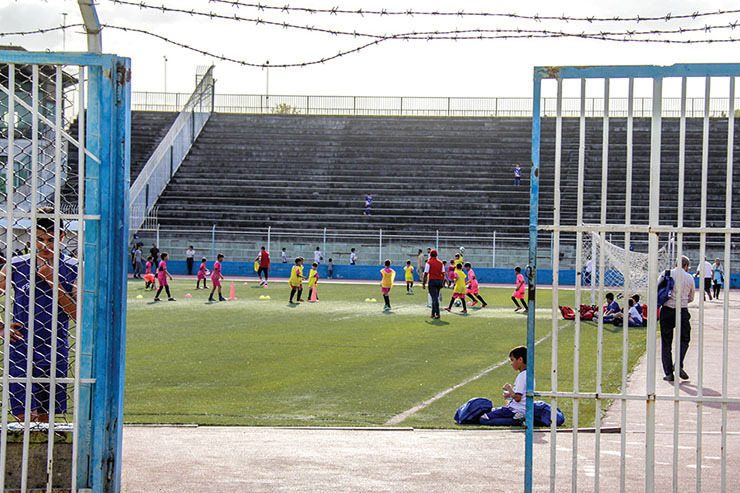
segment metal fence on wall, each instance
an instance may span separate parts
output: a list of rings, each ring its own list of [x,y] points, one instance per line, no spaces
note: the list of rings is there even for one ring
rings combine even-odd
[[[532,117],[532,99],[524,97],[424,97],[356,96],[267,95],[244,94],[215,94],[214,99],[214,111],[222,113],[273,114],[379,116],[436,116],[465,117]],[[134,92],[132,109],[143,111],[180,111],[188,101],[190,93]],[[633,117],[649,117],[652,109],[652,97],[635,97],[633,101]],[[704,117],[705,98],[686,98],[686,117]],[[716,97],[710,100],[710,117],[727,117],[729,98]],[[587,117],[602,117],[604,113],[604,98],[586,98],[585,113]],[[609,104],[609,117],[627,117],[628,98],[611,98]],[[562,98],[562,117],[579,117],[581,103],[580,98]],[[662,107],[663,117],[680,117],[681,98],[664,98]],[[541,102],[541,115],[545,117],[555,117],[557,98],[543,98]],[[740,100],[736,100],[734,107],[739,107]]]

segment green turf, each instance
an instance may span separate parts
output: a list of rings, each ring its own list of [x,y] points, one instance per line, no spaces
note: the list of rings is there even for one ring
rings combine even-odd
[[[288,305],[288,285],[283,282],[260,290],[252,280],[248,286],[237,283],[237,301],[207,304],[207,292],[193,290],[194,282],[177,280],[171,283],[177,302],[152,303],[153,293],[143,291],[143,282],[129,281],[128,299],[125,404],[126,423],[188,423],[230,425],[337,426],[381,426],[394,416],[506,359],[511,347],[526,343],[526,315],[512,312],[511,289],[483,288],[481,293],[490,305],[484,309],[471,308],[468,315],[443,313],[441,321],[431,321],[426,306],[426,293],[417,286],[415,296],[406,296],[404,287],[396,286],[391,293],[393,312],[383,313],[379,285],[321,284],[318,304]],[[473,396],[487,396],[501,406],[500,386],[515,379],[515,371],[505,365],[460,388],[403,421],[400,426],[433,427],[455,427],[452,417],[458,406]],[[622,330],[608,326],[604,333],[604,392],[616,391],[621,381]],[[595,324],[583,324],[581,331],[581,390],[595,389]],[[559,390],[572,389],[573,325],[560,320]],[[550,389],[550,338],[537,347],[537,390]],[[537,290],[541,307],[536,310],[538,338],[551,333],[550,290]],[[630,333],[630,369],[644,352],[644,329]],[[594,423],[593,403],[581,403],[581,425]],[[561,304],[572,304],[573,291],[563,290]],[[570,419],[570,403],[566,401],[559,405]],[[381,301],[373,304],[363,301],[369,296]],[[257,299],[266,293],[273,298],[267,301]],[[450,290],[444,290],[444,300],[448,303]]]

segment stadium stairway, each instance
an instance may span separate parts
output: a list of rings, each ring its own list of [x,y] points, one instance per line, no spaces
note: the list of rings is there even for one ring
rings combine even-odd
[[[460,234],[489,234],[493,231],[512,233],[526,239],[528,229],[531,120],[527,118],[377,117],[217,114],[213,115],[159,201],[159,221],[164,229],[195,230],[216,228],[230,230],[261,228],[366,231],[413,234],[437,230]],[[624,221],[626,169],[626,118],[610,118],[607,219],[611,223]],[[710,119],[710,133],[707,225],[724,224],[727,120]],[[649,210],[649,169],[650,119],[634,119],[631,222],[646,224]],[[601,207],[602,119],[588,118],[586,124],[584,192],[584,221],[599,222]],[[661,176],[661,223],[674,225],[677,220],[679,119],[664,119]],[[578,187],[579,121],[575,117],[564,119],[561,181],[561,223],[575,224]],[[703,119],[687,119],[686,176],[684,191],[684,224],[699,225]],[[543,224],[553,220],[555,119],[546,117],[542,122],[542,135],[540,220]],[[740,184],[740,129],[736,129],[733,174],[733,207],[739,206],[737,189]],[[523,175],[521,187],[513,186],[513,164],[522,163]],[[373,194],[372,216],[363,216],[365,194]]]

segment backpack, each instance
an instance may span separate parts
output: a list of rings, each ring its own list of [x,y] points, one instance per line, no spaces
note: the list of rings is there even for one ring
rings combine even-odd
[[[479,417],[493,408],[492,401],[485,398],[477,397],[470,400],[461,406],[456,412],[453,419],[459,424],[478,424]]]
[[[670,270],[666,270],[664,273],[664,277],[662,281],[658,284],[657,302],[657,306],[660,307],[668,301],[671,297],[675,282],[670,274]]]
[[[594,307],[588,305],[582,304],[580,308],[580,319],[583,320],[589,321],[593,320],[595,312]]]
[[[560,306],[559,308],[563,317],[563,319],[568,320],[574,320],[575,318],[575,313],[573,309],[571,307],[567,306]]]
[[[534,401],[534,418],[535,426],[551,426],[551,406],[544,401]],[[563,425],[565,421],[565,416],[559,408],[556,408],[556,422],[557,426]]]

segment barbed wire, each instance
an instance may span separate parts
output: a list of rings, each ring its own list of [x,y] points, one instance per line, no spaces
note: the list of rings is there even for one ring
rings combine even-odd
[[[288,4],[281,6],[241,2],[237,0],[209,0],[209,3],[227,4],[237,8],[241,7],[254,8],[261,11],[280,11],[285,13],[298,12],[313,14],[325,14],[336,15],[343,14],[383,16],[444,16],[467,17],[499,17],[537,21],[592,22],[639,22],[668,21],[686,19],[695,19],[703,17],[740,13],[740,9],[720,10],[709,12],[702,12],[696,11],[691,13],[674,15],[670,12],[660,16],[642,16],[626,17],[568,16],[564,14],[557,16],[526,15],[514,13],[476,12],[465,12],[464,10],[443,12],[444,11],[415,11],[410,9],[391,11],[386,9],[376,10],[366,10],[361,8],[356,10],[341,9],[337,6],[330,9],[321,9],[305,7],[292,7]]]
[[[113,4],[118,4],[159,11],[163,13],[177,13],[209,18],[274,26],[286,29],[294,29],[340,36],[363,37],[377,39],[385,39],[389,37],[401,39],[430,39],[430,37],[447,40],[452,39],[490,39],[479,35],[512,33],[519,34],[532,34],[559,35],[563,32],[543,29],[524,29],[520,28],[506,29],[471,29],[440,31],[417,31],[390,35],[328,29],[312,26],[304,26],[282,22],[270,21],[259,18],[249,18],[236,15],[228,16],[212,12],[206,12],[168,7],[164,5],[158,6],[148,4],[142,1],[136,2],[125,0],[113,0]],[[723,25],[707,25],[700,27],[681,27],[670,29],[653,29],[645,31],[630,30],[620,31],[601,31],[589,33],[583,32],[579,34],[591,36],[609,36],[613,37],[682,34],[701,32],[711,32],[712,30],[735,29],[740,23],[736,21]],[[473,33],[477,35],[463,37],[458,35]]]
[[[677,44],[697,44],[732,43],[740,41],[734,38],[684,39],[662,38],[633,38],[634,33],[629,31],[625,33],[573,33],[561,31],[503,30],[492,30],[488,34],[481,33],[475,36],[460,36],[471,31],[475,32],[479,30],[467,30],[437,31],[428,34],[410,33],[387,35],[347,50],[341,50],[333,55],[303,62],[272,64],[250,62],[222,55],[171,39],[163,35],[143,29],[105,24],[100,27],[115,30],[137,33],[156,38],[166,43],[218,60],[256,68],[294,68],[322,64],[366,49],[386,41],[395,40],[415,41],[452,40],[458,41],[465,40],[540,39],[572,38],[614,42]],[[70,24],[70,25],[24,31],[0,32],[0,37],[33,35],[84,26],[80,24]],[[721,27],[735,28],[736,24]],[[707,28],[708,33],[713,28]],[[650,32],[645,34],[656,34]]]

